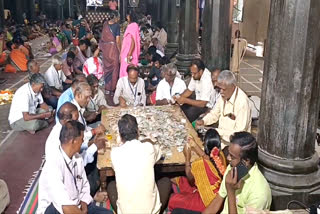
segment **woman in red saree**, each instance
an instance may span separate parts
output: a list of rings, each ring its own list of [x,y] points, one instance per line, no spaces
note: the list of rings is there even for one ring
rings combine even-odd
[[[208,206],[218,193],[227,165],[225,157],[221,150],[220,136],[216,130],[211,129],[206,132],[204,143],[204,151],[196,144],[192,138],[188,138],[188,143],[184,150],[186,161],[186,169],[185,167],[186,177],[178,177],[171,180],[180,188],[180,193],[175,193],[171,196],[168,207],[170,211],[176,208],[180,208],[193,211],[202,212]],[[201,158],[190,164],[191,154],[191,149],[195,151]]]
[[[117,11],[112,11],[109,15],[109,20],[104,22],[101,38],[99,42],[99,48],[102,52],[102,56],[104,74],[105,84],[105,90],[110,94],[114,93],[118,79],[119,75],[119,61],[120,39],[120,26],[117,22],[119,21],[119,15]]]
[[[128,75],[127,70],[128,65],[132,64],[133,65],[137,66],[140,54],[140,32],[139,27],[137,23],[137,18],[136,14],[132,11],[131,10],[127,16],[127,19],[129,24],[127,27],[123,37],[122,47],[120,56],[121,60],[120,71],[120,78]]]

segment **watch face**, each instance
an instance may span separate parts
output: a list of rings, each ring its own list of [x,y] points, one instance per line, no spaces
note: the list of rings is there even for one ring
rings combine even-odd
[[[139,3],[139,0],[129,0],[129,3],[131,7],[138,7]]]

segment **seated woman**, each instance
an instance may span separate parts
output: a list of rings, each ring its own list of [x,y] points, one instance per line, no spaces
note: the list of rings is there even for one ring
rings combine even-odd
[[[8,63],[5,68],[5,72],[10,72],[14,73],[18,71],[26,72],[28,70],[27,68],[27,64],[28,60],[26,55],[25,54],[19,47],[17,44],[17,42],[13,43],[15,44],[9,43],[7,45],[10,51],[10,49],[12,50],[11,51],[8,58]],[[11,47],[10,46],[11,44]]]
[[[175,193],[171,196],[168,207],[170,211],[176,208],[180,208],[194,211],[201,212],[205,209],[216,196],[218,192],[227,165],[225,156],[221,150],[221,144],[220,137],[217,131],[213,129],[211,129],[206,132],[204,140],[204,151],[196,144],[192,138],[189,138],[184,150],[184,154],[186,159],[185,168],[186,177],[178,177],[173,179],[172,182],[176,184],[180,189],[180,193]],[[190,161],[191,157],[191,149],[195,151],[201,158],[195,161],[191,165]]]
[[[54,29],[49,32],[50,42],[48,42],[47,47],[49,51],[50,55],[51,53],[52,55],[57,53],[61,51],[62,50],[62,46],[57,36],[56,37],[56,33],[57,33],[55,29]]]

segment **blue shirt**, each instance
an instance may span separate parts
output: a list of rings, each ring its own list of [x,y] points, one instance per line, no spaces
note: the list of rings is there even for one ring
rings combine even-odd
[[[65,103],[67,102],[71,102],[74,98],[74,95],[71,87],[69,88],[61,94],[61,95],[58,101],[57,108],[57,112],[58,112],[60,107]],[[60,122],[59,121],[57,114],[56,115],[56,122]]]

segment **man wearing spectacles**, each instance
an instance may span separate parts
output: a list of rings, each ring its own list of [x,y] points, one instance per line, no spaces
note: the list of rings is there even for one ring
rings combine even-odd
[[[196,59],[191,62],[190,71],[191,69],[192,78],[189,84],[187,89],[179,96],[175,96],[174,99],[177,103],[181,105],[181,109],[183,110],[190,122],[195,121],[199,116],[207,111],[207,109],[212,107],[211,99],[214,91],[212,82],[211,73],[205,66],[202,60]],[[196,99],[191,98],[194,91],[196,96]]]
[[[215,108],[210,111],[203,119],[196,122],[197,127],[205,125],[211,125],[215,123],[219,122],[219,125],[217,129],[220,135],[225,141],[229,142],[230,137],[234,132],[238,132],[242,131],[251,132],[251,111],[248,98],[244,91],[243,91],[238,87],[236,85],[236,79],[233,73],[228,70],[224,70],[219,74],[217,85],[220,89],[221,98],[217,102]]]

